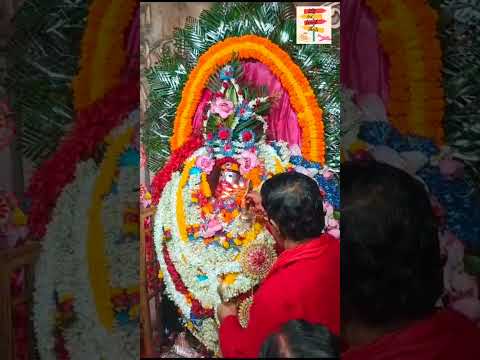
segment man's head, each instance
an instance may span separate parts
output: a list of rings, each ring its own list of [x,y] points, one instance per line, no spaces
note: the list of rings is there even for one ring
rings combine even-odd
[[[432,311],[443,289],[442,270],[436,221],[426,190],[420,182],[405,172],[391,166],[373,161],[360,161],[341,164],[341,194],[342,198],[340,230],[341,234],[341,284],[342,320],[356,322],[371,326],[386,326],[397,323],[422,318]]]
[[[338,358],[339,354],[339,345],[337,337],[330,332],[327,328],[321,325],[315,325],[302,320],[292,320],[283,325],[280,331],[271,335],[263,344],[259,357],[262,358]]]
[[[300,173],[294,172],[288,172],[273,176],[263,184],[261,191],[262,205],[270,219],[274,221],[282,236],[296,242],[312,238],[317,237],[323,232],[325,224],[323,205],[323,199],[320,193],[320,189],[315,181],[309,177]]]

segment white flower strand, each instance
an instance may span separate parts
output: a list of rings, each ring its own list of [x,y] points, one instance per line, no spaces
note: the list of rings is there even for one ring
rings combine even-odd
[[[90,275],[87,250],[89,210],[91,206],[91,201],[98,172],[95,177],[90,178],[87,184],[78,195],[79,197],[74,205],[75,212],[72,236],[68,240],[74,248],[69,258],[69,262],[78,264],[77,273],[75,279],[74,310],[77,315],[76,321],[70,326],[65,329],[64,334],[66,342],[66,347],[72,360],[79,360],[87,358],[93,359],[107,356],[107,352],[103,346],[106,343],[115,346],[109,340],[105,329],[102,327],[97,318],[96,306],[90,283]],[[101,343],[98,339],[102,339]],[[60,256],[63,254],[56,254]]]
[[[74,205],[82,190],[81,186],[90,186],[96,171],[96,165],[92,160],[77,165],[75,181],[65,187],[58,199],[56,206],[52,212],[52,220],[47,226],[46,233],[42,241],[42,251],[36,266],[36,273],[42,275],[35,278],[35,285],[33,311],[34,324],[39,352],[42,359],[56,359],[54,348],[55,341],[52,329],[55,323],[56,307],[53,294],[58,284],[58,278],[67,278],[66,284],[72,284],[76,278],[75,273],[65,273],[67,269],[64,256],[57,256],[66,253],[72,253],[73,249],[69,245],[69,240],[73,234],[73,225],[76,219],[73,215]],[[78,307],[74,304],[76,312]]]

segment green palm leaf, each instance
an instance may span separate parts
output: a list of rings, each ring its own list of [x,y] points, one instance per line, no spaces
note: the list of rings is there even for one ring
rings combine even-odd
[[[38,164],[54,152],[60,140],[71,126],[74,116],[71,86],[71,82],[77,70],[81,39],[88,10],[88,3],[78,0],[54,0],[46,2],[41,0],[26,0],[15,16],[14,23],[15,31],[7,46],[8,75],[6,81],[6,87],[12,98],[12,105],[15,109],[18,126],[22,128],[20,142],[23,155]]]

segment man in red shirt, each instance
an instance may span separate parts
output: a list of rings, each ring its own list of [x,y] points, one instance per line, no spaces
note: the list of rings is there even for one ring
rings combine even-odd
[[[248,327],[244,329],[240,326],[235,304],[221,304],[218,310],[218,316],[221,323],[219,333],[221,350],[224,357],[245,357],[254,358],[258,357],[262,344],[269,335],[279,330],[282,325],[290,320],[299,319],[326,326],[335,334],[339,334],[339,294],[340,282],[339,265],[340,257],[338,240],[324,233],[324,218],[323,201],[318,186],[314,180],[300,173],[291,172],[274,176],[263,184],[261,191],[261,204],[255,204],[263,211],[277,241],[285,250],[281,253],[273,267],[256,292],[251,306]]]
[[[461,315],[447,309],[438,309],[434,306],[443,293],[442,265],[436,221],[429,198],[423,185],[405,172],[385,164],[369,161],[342,163],[341,170],[342,218],[340,223],[341,233],[341,294],[342,336],[347,349],[340,358],[346,360],[421,360],[480,359],[480,329]]]

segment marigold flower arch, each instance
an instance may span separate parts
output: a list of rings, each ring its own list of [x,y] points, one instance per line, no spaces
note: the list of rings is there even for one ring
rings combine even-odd
[[[309,160],[321,163],[325,162],[324,128],[322,118],[323,111],[319,106],[316,96],[309,83],[299,66],[295,64],[287,53],[268,39],[254,35],[247,35],[238,37],[231,37],[214,45],[200,57],[198,63],[191,73],[182,92],[181,100],[177,110],[174,125],[174,131],[171,141],[172,152],[186,143],[192,133],[192,121],[203,91],[210,77],[217,69],[230,61],[233,53],[237,53],[240,59],[255,59],[268,66],[271,71],[276,75],[289,95],[291,104],[296,113],[299,124],[302,130],[302,139],[301,146],[304,157]]]
[[[126,62],[127,56],[124,46],[124,33],[132,18],[133,13],[138,5],[135,0],[96,0],[90,5],[86,28],[82,41],[80,65],[80,71],[73,81],[74,105],[77,111],[87,107],[103,97],[120,82],[119,76]]]
[[[443,117],[445,104],[442,83],[442,54],[440,42],[437,36],[437,24],[438,14],[426,1],[410,0],[397,1],[393,0],[367,0],[366,5],[371,9],[378,19],[378,31],[382,46],[388,57],[389,63],[389,103],[387,107],[392,123],[401,133],[425,137],[434,140],[439,146],[444,143]]]
[[[75,114],[75,126],[61,142],[57,151],[39,167],[32,177],[27,192],[32,201],[29,218],[30,237],[35,238],[42,238],[59,194],[66,185],[73,180],[77,162],[92,156],[96,144],[102,142],[107,134],[130,114],[138,105],[139,81],[133,76],[122,82],[121,75],[127,61],[127,53],[125,41],[125,33],[135,19],[134,13],[139,5],[136,0],[96,0],[91,2],[86,27],[82,38],[81,55],[79,62],[79,72],[72,82]],[[60,175],[55,177],[50,176],[53,172]]]

